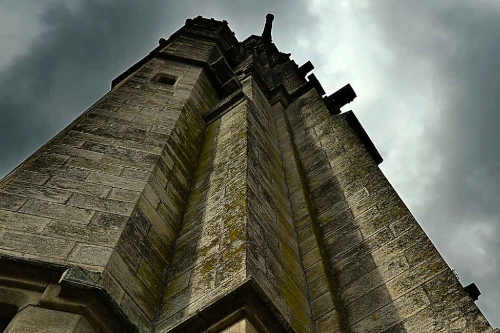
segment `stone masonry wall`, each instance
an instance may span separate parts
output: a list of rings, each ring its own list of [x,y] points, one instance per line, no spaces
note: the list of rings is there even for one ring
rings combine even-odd
[[[135,324],[146,332],[154,319],[163,288],[163,276],[182,217],[186,198],[202,140],[205,124],[200,115],[216,103],[217,96],[199,67],[153,58],[125,81],[111,91],[6,178],[0,185],[0,253],[59,264],[82,267],[91,271],[102,273],[104,287]],[[173,86],[151,81],[159,72],[174,75],[178,79]]]
[[[192,20],[143,60],[114,81],[114,88],[0,182],[0,255],[68,268],[59,282],[65,291],[91,286],[103,289],[140,332],[169,332],[182,322],[234,332],[258,332],[266,324],[299,333],[479,332],[492,333],[491,328],[385,177],[361,137],[352,111],[332,116],[317,90],[322,90],[318,83],[307,82],[289,56],[256,35],[239,44],[225,22],[197,18]],[[37,327],[32,317],[50,319],[40,330],[67,326],[76,331],[92,331],[88,313],[59,311],[42,308],[43,303],[21,310],[9,327]],[[234,301],[245,309],[221,309]],[[48,292],[40,297],[57,297]],[[285,108],[288,99],[296,99]]]
[[[319,243],[326,255],[326,273],[334,294],[334,304],[329,307],[338,313],[339,322],[330,321],[330,325],[318,331],[331,332],[340,326],[343,332],[388,332],[394,330],[404,330],[408,332],[427,332],[459,330],[463,332],[491,332],[490,327],[473,302],[465,293],[455,277],[377,166],[350,125],[348,119],[349,113],[333,117],[329,113],[317,92],[313,88],[288,108],[286,114],[292,129],[294,141],[305,177],[313,212],[318,228]]]
[[[175,87],[175,95],[180,97],[184,96],[183,103],[174,103],[175,99],[168,99],[162,117],[172,125],[161,129],[169,135],[158,162],[139,198],[131,220],[118,243],[117,250],[110,259],[104,275],[119,282],[124,291],[116,293],[116,300],[139,327],[145,329],[156,319],[164,288],[164,280],[166,272],[171,263],[174,243],[180,229],[193,176],[203,140],[205,124],[200,115],[216,103],[217,97],[200,68],[182,65],[168,61],[156,60],[167,64],[167,68],[161,72],[179,77]]]
[[[248,157],[249,161],[248,172],[248,251],[248,272],[257,282],[278,309],[295,332],[313,332],[305,279],[301,262],[297,238],[285,176],[281,147],[278,133],[286,129],[277,127],[277,123],[273,115],[273,110],[255,82],[252,78],[248,78],[243,82],[244,92],[253,102],[248,111]]]
[[[157,332],[164,332],[195,313],[202,307],[211,303],[235,287],[243,283],[247,276],[245,263],[246,225],[246,184],[247,156],[247,103],[242,101],[207,127],[201,155],[198,164],[182,227],[176,243],[172,264],[169,269],[166,293],[163,296],[163,307],[158,319]]]
[[[322,250],[318,240],[319,235],[316,226],[309,196],[302,169],[291,134],[291,128],[286,119],[283,107],[278,102],[274,114],[278,124],[280,141],[283,157],[290,202],[291,202],[295,227],[297,234],[300,256],[307,284],[308,299],[311,309],[311,315],[315,328],[319,332],[341,332],[338,320],[338,315],[333,306],[334,302],[334,294],[327,276],[324,263],[325,254]]]
[[[307,295],[307,288],[300,258],[296,232],[289,199],[279,138],[274,134],[278,131],[271,107],[253,80],[249,78],[243,82],[245,97],[238,102],[221,117],[208,126],[202,151],[179,238],[176,242],[173,261],[168,274],[167,290],[164,299],[164,307],[159,318],[157,329],[163,332],[196,313],[200,309],[242,284],[249,278],[254,279],[281,313],[287,323],[297,332],[313,332]]]

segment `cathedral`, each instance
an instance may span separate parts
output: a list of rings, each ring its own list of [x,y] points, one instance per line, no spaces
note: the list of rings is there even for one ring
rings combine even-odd
[[[340,110],[357,96],[350,84],[335,92],[326,92],[312,72],[313,63],[296,64],[289,53],[282,53],[272,41],[273,15],[268,14],[262,34],[238,41],[226,22],[200,17],[186,20],[185,25],[111,82],[111,90],[52,139],[0,181],[0,331],[7,333],[109,333],[118,332],[163,333],[193,332],[220,333],[341,333],[452,332],[493,333],[493,329],[474,303],[480,292],[474,284],[463,287],[379,168],[382,158],[353,112]]]

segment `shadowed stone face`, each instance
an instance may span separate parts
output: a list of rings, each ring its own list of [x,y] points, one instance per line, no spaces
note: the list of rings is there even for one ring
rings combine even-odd
[[[4,332],[2,331],[7,327],[18,310],[16,306],[10,305],[2,302],[1,304],[0,302],[0,332]]]

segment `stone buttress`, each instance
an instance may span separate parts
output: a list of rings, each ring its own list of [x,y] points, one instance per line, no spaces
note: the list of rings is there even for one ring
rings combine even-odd
[[[113,89],[0,182],[0,318],[11,318],[5,332],[235,332],[340,332],[344,333],[421,332],[494,332],[380,170],[380,155],[352,112],[340,113],[340,107],[356,97],[350,85],[327,97],[315,75],[305,76],[314,67],[309,63],[299,66],[271,42],[272,15],[268,15],[264,34],[238,42],[225,22],[199,17],[187,20],[185,25],[112,83]]]

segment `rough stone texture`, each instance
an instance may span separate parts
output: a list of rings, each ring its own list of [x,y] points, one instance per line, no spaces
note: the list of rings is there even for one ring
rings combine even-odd
[[[334,307],[334,298],[326,274],[323,262],[323,258],[318,241],[317,228],[314,227],[310,201],[308,197],[307,188],[303,185],[304,177],[298,158],[286,118],[283,112],[281,105],[277,105],[275,112],[279,128],[281,147],[283,154],[289,197],[292,208],[300,255],[307,285],[307,291],[308,301],[310,302],[312,319],[316,322],[316,330],[323,331],[335,332],[340,329],[336,313]]]
[[[248,111],[248,188],[247,192],[248,198],[248,269],[296,332],[313,332],[305,279],[289,196],[289,191],[286,181],[280,142],[280,136],[274,135],[285,128],[278,129],[277,122],[273,116],[273,111],[263,94],[253,79],[249,78],[244,81],[244,91],[252,102]]]
[[[245,175],[247,167],[246,144],[246,117],[247,103],[241,103],[207,128],[203,147],[184,218],[184,222],[176,242],[172,264],[169,271],[163,309],[160,316],[159,333],[164,331],[186,317],[193,314],[201,307],[211,302],[217,297],[224,295],[227,291],[243,282],[246,277],[245,256],[246,227],[245,223],[246,211],[246,200]]]
[[[128,203],[125,207],[134,207],[127,224],[105,269],[104,276],[110,275],[117,280],[125,292],[117,301],[134,316],[134,320],[139,327],[146,329],[155,318],[158,306],[162,298],[165,272],[172,259],[172,248],[180,228],[192,177],[196,166],[204,131],[204,123],[200,116],[203,110],[215,104],[215,93],[206,83],[206,79],[200,68],[167,61],[153,61],[148,65],[141,69],[139,75],[151,79],[157,71],[178,77],[174,91],[160,111],[152,125],[159,137],[165,136],[165,144],[154,165],[140,195],[133,206]],[[131,191],[138,190],[132,186],[123,186],[123,190]],[[114,207],[107,205],[108,212]],[[118,208],[111,213],[119,214]],[[115,201],[108,199],[109,205]],[[162,89],[160,95],[166,92]]]
[[[349,113],[331,117],[316,90],[311,90],[292,104],[287,114],[305,177],[313,212],[316,217],[319,241],[326,255],[323,264],[329,266],[326,277],[331,280],[337,311],[343,327],[353,332],[379,332],[403,330],[410,332],[430,331],[430,325],[448,331],[455,329],[473,332],[485,332],[491,329],[470,298],[466,296],[456,278],[430,242],[386,179],[348,121]],[[448,279],[446,286],[456,294],[455,299],[461,305],[439,299],[449,293],[437,287],[442,279]],[[425,320],[414,321],[424,313],[428,316]]]
[[[172,245],[179,229],[192,175],[195,169],[205,125],[201,117],[202,111],[210,108],[216,102],[216,92],[209,86],[201,68],[167,60],[152,59],[122,85],[114,89],[5,179],[0,186],[0,251],[24,257],[64,264],[77,265],[102,273],[106,281],[117,281],[121,292],[110,292],[135,324],[145,331],[151,327],[163,289],[163,277],[171,257]],[[166,87],[150,80],[159,72],[171,74],[178,78],[174,87]]]
[[[79,305],[63,302],[65,296],[81,289],[82,295],[97,290],[104,303],[140,332],[202,331],[243,332],[271,331],[306,332],[382,333],[387,332],[493,332],[489,325],[380,170],[378,153],[351,112],[338,114],[326,106],[318,80],[306,80],[296,64],[272,44],[254,35],[239,44],[225,22],[198,18],[192,20],[133,67],[113,81],[113,89],[53,139],[0,182],[0,260],[6,256],[25,265],[57,267],[59,274],[46,291],[15,270],[7,280],[0,280],[0,290],[8,290],[14,281],[50,306],[59,293],[65,312],[30,305],[19,312],[7,332],[36,332],[40,331],[93,332]],[[240,322],[230,315],[238,310]],[[234,299],[235,295],[247,295],[248,299]],[[264,322],[276,325],[266,330]]]

